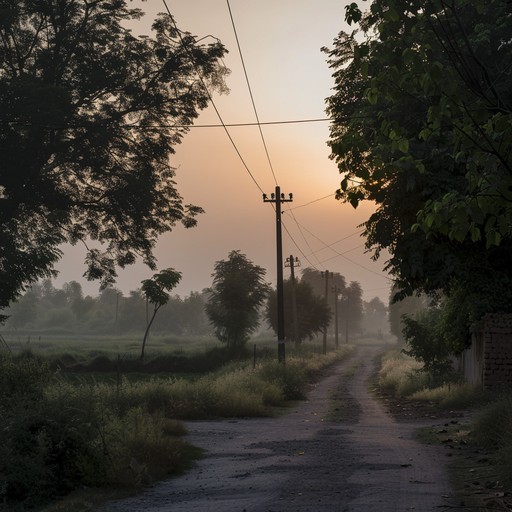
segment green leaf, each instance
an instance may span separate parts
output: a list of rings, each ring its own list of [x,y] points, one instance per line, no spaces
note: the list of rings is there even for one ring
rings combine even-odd
[[[366,92],[365,96],[370,104],[373,105],[377,104],[378,100],[378,94],[377,90],[373,88],[369,88]]]
[[[481,238],[481,234],[480,229],[473,224],[472,223],[470,230],[471,234],[471,238],[472,242],[476,242],[480,240]]]
[[[407,154],[409,151],[409,140],[407,139],[401,139],[398,143],[398,148],[402,153]]]

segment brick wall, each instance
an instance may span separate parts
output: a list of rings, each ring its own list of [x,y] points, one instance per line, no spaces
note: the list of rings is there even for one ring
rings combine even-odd
[[[512,387],[512,314],[490,314],[485,317],[482,329],[472,335],[471,346],[454,360],[454,368],[463,374],[467,382],[489,389],[496,389],[502,387]]]
[[[485,317],[482,333],[483,339],[484,360],[483,385],[485,389],[491,389],[506,386],[512,386],[512,314],[492,314]]]

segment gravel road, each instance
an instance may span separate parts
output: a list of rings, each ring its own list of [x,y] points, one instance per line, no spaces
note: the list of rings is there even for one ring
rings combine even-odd
[[[307,401],[300,403],[286,415],[276,418],[189,422],[187,426],[190,432],[187,441],[206,450],[206,456],[185,475],[157,484],[140,496],[108,503],[101,512],[349,512],[397,512],[408,511],[431,512],[448,508],[453,502],[445,468],[446,456],[442,448],[419,444],[414,439],[415,429],[433,422],[396,422],[369,393],[367,381],[374,368],[374,359],[380,347],[359,347],[352,358],[338,365],[309,392]],[[330,421],[326,419],[333,392],[342,388],[344,405],[342,421]]]

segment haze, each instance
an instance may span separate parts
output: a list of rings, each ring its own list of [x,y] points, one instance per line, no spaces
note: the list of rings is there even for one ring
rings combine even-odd
[[[275,215],[271,205],[263,203],[261,192],[249,175],[223,128],[191,128],[172,159],[179,190],[186,202],[202,206],[207,212],[200,217],[198,227],[188,230],[180,227],[160,239],[156,252],[159,268],[172,267],[184,273],[176,292],[182,295],[210,286],[214,262],[224,258],[232,249],[240,249],[253,261],[268,270],[267,280],[275,285],[276,266],[275,247]],[[340,179],[335,163],[330,160],[326,142],[329,136],[329,122],[266,125],[262,127],[270,158],[281,192],[294,195],[293,214],[284,209],[283,254],[298,256],[302,265],[341,273],[349,281],[360,281],[366,301],[377,296],[387,303],[390,280],[382,271],[386,258],[374,262],[365,254],[359,226],[373,210],[371,204],[355,209],[334,200]],[[332,77],[320,47],[330,46],[339,31],[348,28],[343,20],[346,2],[327,0],[312,2],[304,0],[257,1],[229,0],[260,122],[318,119],[325,118],[324,99],[331,94]],[[200,38],[210,34],[221,39],[230,52],[224,63],[232,71],[227,80],[229,95],[214,95],[214,101],[226,124],[256,122],[227,5],[224,0],[178,0],[167,3],[180,29],[188,31]],[[229,128],[236,145],[259,186],[268,194],[274,191],[275,183],[257,126]],[[94,295],[99,291],[97,283],[84,283],[83,247],[66,247],[64,257],[58,266],[60,273],[56,286],[74,279],[83,283],[85,292]],[[140,263],[120,272],[117,285],[124,293],[139,287],[141,281],[153,273]],[[150,24],[156,13],[166,10],[162,0],[151,0],[147,2],[133,1],[146,12],[146,17],[133,27],[134,34],[150,34]],[[219,124],[219,119],[211,106],[198,118],[197,125]]]

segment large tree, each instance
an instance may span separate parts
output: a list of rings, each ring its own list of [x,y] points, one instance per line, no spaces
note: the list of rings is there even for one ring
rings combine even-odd
[[[170,16],[160,15],[153,24],[154,37],[135,37],[127,27],[129,22],[139,19],[143,12],[128,8],[125,0],[88,1],[84,0],[0,0],[0,230],[0,310],[30,283],[41,277],[52,275],[54,265],[61,255],[59,244],[90,240],[98,242],[86,252],[87,278],[100,280],[103,285],[111,284],[116,276],[116,268],[132,264],[139,255],[151,268],[155,268],[153,249],[158,236],[180,222],[189,227],[195,225],[200,208],[184,203],[176,188],[169,158],[200,110],[207,106],[209,95],[204,85],[223,90],[224,69],[219,62],[225,51],[219,41],[198,43],[193,35],[178,30]]]
[[[448,296],[471,297],[464,319],[466,327],[487,311],[510,310],[512,306],[512,269],[510,264],[512,213],[512,53],[510,3],[505,0],[374,0],[368,13],[363,14],[354,3],[347,10],[347,20],[359,24],[359,31],[340,33],[328,55],[336,83],[334,95],[328,99],[328,112],[332,119],[330,146],[343,178],[338,196],[355,207],[363,200],[375,201],[377,209],[364,225],[368,244],[377,258],[383,248],[391,255],[386,267],[395,278],[402,296],[419,291],[430,293],[443,292]]]
[[[325,299],[314,293],[312,286],[305,280],[303,279],[295,283],[295,291],[297,311],[297,337],[294,341],[299,344],[306,339],[312,339],[314,335],[322,331],[328,327],[332,315],[329,306],[326,304]],[[292,295],[294,283],[290,280],[284,280],[284,321],[286,337],[287,341],[294,338],[294,329],[293,320],[294,316]],[[269,324],[277,334],[277,292],[273,289],[267,301],[266,312],[266,317]]]
[[[264,303],[270,290],[268,285],[264,280],[266,270],[255,264],[239,251],[231,251],[227,259],[216,262],[214,269],[212,286],[206,307],[207,314],[213,326],[218,339],[225,343],[231,352],[238,353],[243,349],[251,334],[259,326],[259,310]]]

